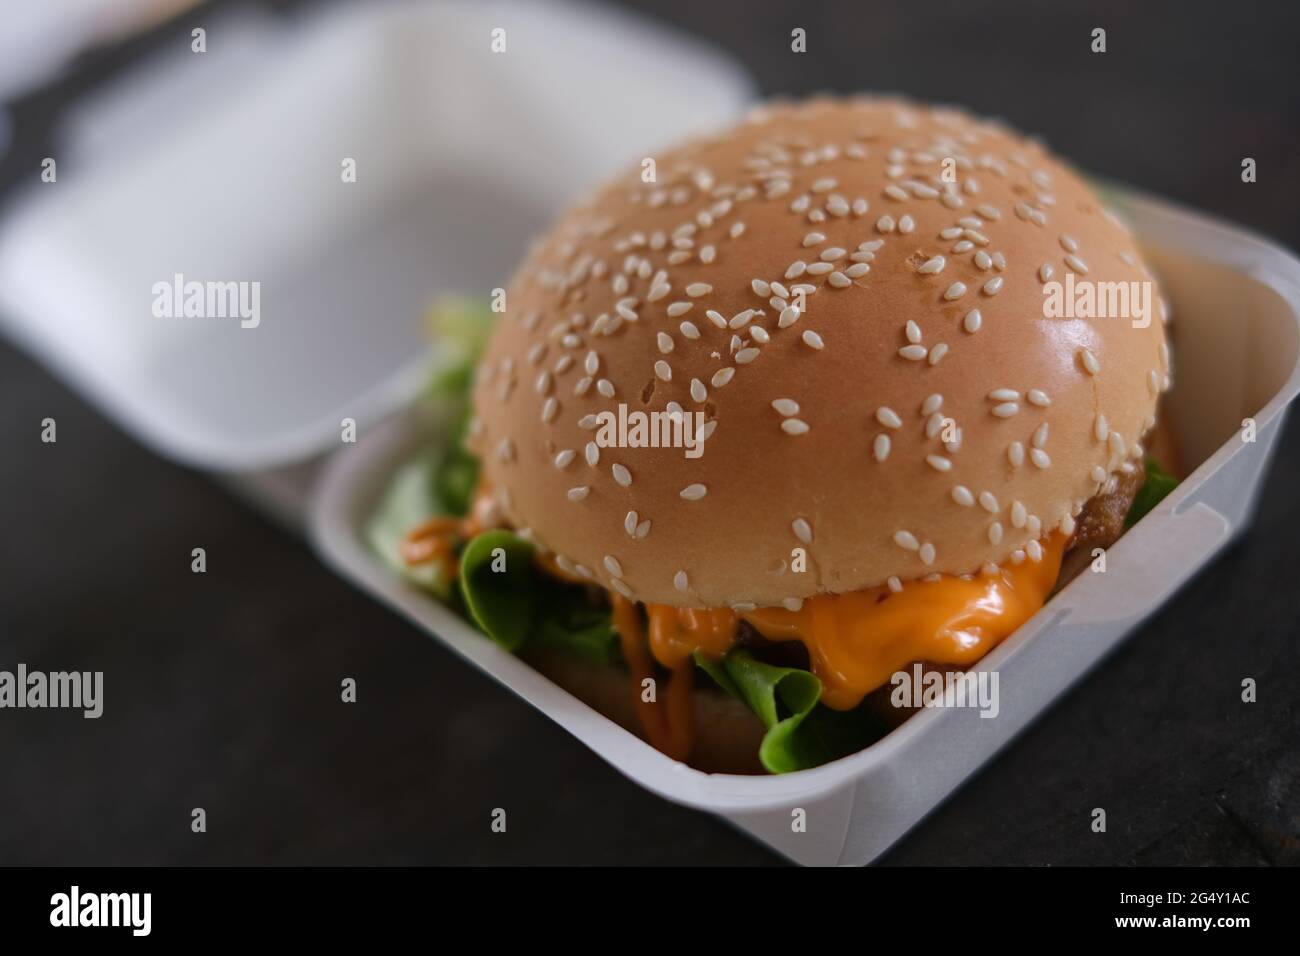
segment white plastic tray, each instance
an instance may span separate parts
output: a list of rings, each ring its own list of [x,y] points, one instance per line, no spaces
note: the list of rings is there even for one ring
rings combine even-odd
[[[1288,253],[1236,229],[1147,198],[1118,192],[1110,200],[1134,227],[1174,306],[1175,386],[1166,403],[1186,466],[1196,468],[1183,484],[1109,551],[1106,574],[1084,573],[978,665],[1000,673],[1000,715],[983,720],[975,709],[928,709],[864,751],[819,768],[785,776],[752,777],[705,774],[669,759],[492,643],[443,606],[400,580],[370,553],[360,531],[394,468],[423,439],[410,418],[402,415],[328,463],[312,504],[311,535],[322,556],[341,574],[396,609],[557,722],[632,780],[670,800],[720,815],[798,863],[825,865],[868,863],[902,836],[1207,563],[1251,518],[1258,488],[1288,405],[1300,390],[1300,263]],[[1256,419],[1256,441],[1244,444],[1239,435],[1243,417]],[[792,832],[792,810],[805,810],[807,832]]]

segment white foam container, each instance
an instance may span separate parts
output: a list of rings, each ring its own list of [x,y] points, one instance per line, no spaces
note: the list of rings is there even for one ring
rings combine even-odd
[[[989,720],[972,708],[925,709],[868,749],[822,767],[789,775],[758,777],[706,774],[668,758],[492,643],[444,606],[397,578],[369,551],[361,531],[395,468],[426,437],[410,415],[399,416],[356,447],[333,456],[313,499],[311,535],[321,553],[340,573],[397,610],[565,728],[630,779],[672,801],[717,814],[799,864],[866,864],[885,851],[1207,564],[1251,519],[1261,480],[1290,402],[1300,393],[1300,260],[1242,231],[1154,200],[1114,190],[1110,204],[1133,226],[1173,305],[1176,376],[1166,404],[1186,464],[1196,468],[1176,491],[1109,549],[1106,574],[1083,573],[978,666],[1000,674],[1000,714]],[[1257,423],[1254,443],[1242,442],[1240,427],[1247,416]],[[806,831],[796,833],[791,824],[796,807],[805,810]]]
[[[286,24],[264,16],[194,16],[208,29],[209,54],[195,55],[184,45],[78,110],[62,132],[58,183],[33,186],[0,227],[0,319],[5,329],[148,444],[168,457],[220,472],[258,471],[299,461],[337,443],[343,416],[365,427],[410,398],[425,382],[429,343],[418,321],[435,292],[484,295],[506,282],[531,239],[585,188],[679,137],[729,121],[752,100],[752,83],[737,66],[715,50],[637,17],[583,2],[391,2],[328,7],[303,23]],[[260,282],[262,323],[246,330],[235,320],[158,319],[152,315],[153,284],[179,273],[196,280]],[[343,159],[356,160],[357,182],[342,182]],[[491,51],[493,29],[505,29],[506,52]]]
[[[37,186],[0,226],[0,323],[137,437],[170,458],[228,475],[290,520],[308,512],[310,540],[329,564],[554,719],[631,779],[670,800],[717,814],[801,864],[863,863],[897,840],[1219,551],[1247,522],[1286,408],[1300,389],[1300,262],[1270,244],[1189,212],[1119,192],[1112,202],[1131,221],[1163,279],[1176,314],[1176,384],[1168,408],[1192,476],[1110,551],[1108,574],[1079,577],[980,665],[1001,672],[1001,714],[991,721],[968,709],[925,710],[875,745],[825,767],[777,778],[707,775],[672,761],[559,688],[388,571],[367,549],[361,530],[393,470],[424,437],[404,409],[424,378],[426,346],[415,319],[434,291],[478,292],[504,281],[529,237],[580,189],[660,143],[731,119],[752,96],[749,81],[725,57],[644,21],[579,3],[374,3],[327,11],[300,30],[256,18],[209,32],[210,60],[177,56],[164,79],[110,92],[69,124],[58,186]],[[154,319],[149,313],[152,284],[175,270],[196,278],[262,281],[264,318],[260,328]],[[487,30],[508,26],[509,55],[490,60]],[[357,157],[359,183],[339,185],[337,156]],[[338,448],[340,417],[357,419],[362,441]],[[1257,421],[1257,441],[1244,445],[1236,431],[1246,415]],[[807,812],[807,832],[791,832],[795,807]]]

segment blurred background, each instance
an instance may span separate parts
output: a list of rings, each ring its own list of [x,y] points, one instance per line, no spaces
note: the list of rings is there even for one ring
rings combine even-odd
[[[529,237],[584,186],[654,145],[725,120],[758,96],[873,90],[962,105],[1035,133],[1082,169],[1244,225],[1290,248],[1300,247],[1300,79],[1293,56],[1300,6],[1280,3],[790,2],[384,3],[48,0],[7,9],[0,31],[0,314],[0,667],[105,671],[105,716],[90,722],[74,712],[0,710],[0,864],[623,863],[735,864],[779,861],[719,821],[663,802],[623,779],[567,734],[321,566],[296,531],[313,463],[343,411],[373,422],[414,392],[424,374],[418,314],[431,295],[503,285]],[[1277,455],[1252,533],[883,859],[892,864],[1272,864],[1300,862],[1300,671],[1294,647],[1300,514],[1292,491],[1300,466],[1294,420]],[[263,309],[292,319],[247,333],[177,331],[150,318],[142,289],[174,272],[265,281]],[[1260,681],[1260,703],[1243,709],[1236,688],[1244,675]],[[507,28],[508,54],[490,60],[488,29]],[[490,834],[491,808],[508,808],[509,834]],[[357,679],[358,704],[339,705],[339,680]],[[340,186],[340,158],[357,159],[357,183]],[[1089,812],[1106,806],[1110,832],[1091,833]],[[192,808],[206,808],[208,834],[190,833]],[[191,548],[207,550],[207,574],[190,573]],[[39,442],[42,419],[57,420],[58,443]],[[1257,160],[1258,182],[1241,182],[1242,158]],[[793,28],[807,30],[807,53],[790,52]],[[1107,30],[1107,53],[1089,52],[1095,27]],[[44,159],[57,160],[57,182],[41,182]]]

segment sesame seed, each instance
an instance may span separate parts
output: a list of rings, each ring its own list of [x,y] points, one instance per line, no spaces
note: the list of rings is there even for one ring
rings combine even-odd
[[[1085,370],[1091,375],[1097,375],[1100,370],[1100,364],[1092,352],[1085,348],[1079,349],[1079,357]]]
[[[905,201],[910,198],[907,192],[896,184],[891,184],[884,189],[885,195],[897,201]]]
[[[554,459],[554,464],[557,469],[563,469],[573,462],[576,456],[576,452],[572,449],[564,449],[557,454]]]
[[[965,485],[959,485],[952,487],[951,496],[956,503],[962,506],[967,507],[972,506],[975,500],[971,491]]]
[[[940,238],[947,240],[956,239],[962,235],[962,229],[959,227],[949,227],[942,230],[939,234]]]
[[[598,464],[600,455],[600,450],[598,445],[593,441],[587,443],[584,448],[584,458],[589,466],[594,467]]]
[[[974,248],[974,244],[970,241],[966,240],[961,240],[952,247],[951,252],[955,254],[964,254]]]
[[[1041,545],[1038,540],[1030,540],[1025,547],[1025,552],[1032,561],[1037,562],[1042,561],[1043,553]]]
[[[976,251],[973,262],[981,271],[986,271],[992,268],[993,261],[989,254],[983,250]]]
[[[613,555],[605,555],[603,559],[604,566],[614,577],[622,577],[623,573],[620,562]]]
[[[775,400],[771,403],[773,408],[781,415],[787,417],[798,414],[800,408],[797,402],[791,399],[785,398],[780,398]]]
[[[1067,536],[1072,535],[1075,529],[1076,525],[1075,519],[1068,512],[1062,516],[1058,527],[1060,531]]]
[[[834,267],[832,263],[818,261],[808,264],[805,271],[810,275],[815,276],[825,275],[833,271]]]
[[[1028,517],[1026,509],[1022,502],[1017,500],[1012,503],[1010,515],[1012,526],[1018,529],[1024,527]]]
[[[1094,465],[1090,472],[1090,476],[1095,483],[1100,484],[1106,480],[1107,476],[1105,468],[1100,465]]]
[[[828,279],[828,284],[834,288],[846,288],[852,285],[852,280],[842,272],[836,271],[831,273]]]
[[[720,369],[714,373],[711,379],[711,383],[716,389],[724,386],[731,381],[735,373],[735,369],[729,366]]]
[[[987,537],[991,544],[996,545],[1001,542],[1003,535],[1003,525],[999,522],[995,521],[990,524],[987,530]]]
[[[928,396],[923,402],[920,408],[921,415],[930,415],[938,411],[943,403],[943,395],[935,393]]]
[[[982,315],[979,309],[974,309],[967,313],[963,321],[963,326],[966,332],[971,333],[978,331],[982,324]]]
[[[820,253],[820,260],[827,262],[833,262],[844,257],[848,253],[845,249],[838,247],[830,247]]]
[[[877,462],[881,462],[885,461],[889,454],[891,447],[891,441],[888,435],[881,433],[876,436],[873,442],[873,456]]]
[[[1048,454],[1040,448],[1035,447],[1030,450],[1030,458],[1034,465],[1041,469],[1047,469],[1051,465],[1051,460]]]
[[[769,283],[761,279],[752,279],[751,284],[752,289],[758,296],[766,298],[770,293],[770,288]]]
[[[1108,422],[1103,414],[1099,413],[1095,417],[1094,430],[1095,438],[1099,441],[1106,441],[1109,431]]]
[[[592,414],[586,414],[579,421],[579,427],[587,430],[591,430],[598,427],[599,421],[596,415]]]
[[[635,537],[637,526],[638,528],[638,514],[634,509],[626,513],[624,524],[625,531],[629,537]]]
[[[1026,529],[1032,537],[1037,538],[1041,532],[1041,521],[1037,516],[1032,514],[1027,517]]]
[[[892,593],[900,593],[903,589],[902,581],[896,576],[890,576],[887,580],[887,585]]]
[[[632,483],[632,478],[627,468],[621,464],[616,463],[611,466],[612,476],[617,484],[623,487],[629,487]]]
[[[765,328],[756,325],[751,327],[750,333],[753,340],[761,344],[765,344],[769,342],[770,338],[769,334]]]
[[[597,390],[603,397],[610,398],[614,397],[615,393],[615,388],[613,384],[610,380],[602,378],[598,380],[596,384]]]
[[[982,290],[986,295],[993,296],[1002,290],[1004,279],[1000,276],[996,276],[990,279],[983,285]]]
[[[816,245],[825,241],[827,237],[821,232],[814,231],[806,234],[802,241],[802,245],[806,248]],[[764,295],[767,293],[758,293]]]
[[[760,350],[753,347],[749,347],[738,350],[734,357],[734,361],[739,365],[748,364],[758,357]]]
[[[632,299],[623,299],[618,302],[615,307],[617,314],[627,321],[632,322],[636,321],[638,317],[632,306],[636,300]],[[567,339],[571,336],[564,336]]]
[[[693,323],[689,321],[683,321],[679,327],[681,334],[688,339],[695,340],[700,338],[700,333],[698,327]]]
[[[734,330],[741,328],[748,324],[757,311],[753,309],[747,309],[738,313],[729,320],[728,325],[729,329]]]
[[[1125,454],[1126,446],[1123,436],[1117,431],[1112,430],[1109,435],[1108,440],[1109,447],[1113,455],[1118,458],[1122,458]]]
[[[674,347],[674,342],[670,335],[662,331],[657,334],[657,345],[661,353],[666,354],[671,352]]]
[[[876,221],[876,229],[882,233],[889,233],[893,231],[895,227],[895,223],[893,217],[888,215],[883,215]]]
[[[908,320],[905,326],[905,335],[909,342],[915,344],[922,342],[922,331],[917,323],[913,320]]]
[[[1020,441],[1014,441],[1008,447],[1008,458],[1013,467],[1019,467],[1023,464],[1024,458],[1024,446]]]
[[[693,483],[683,488],[679,493],[681,498],[685,500],[694,501],[702,499],[707,493],[707,489],[705,485],[698,483]]]
[[[1073,253],[1078,251],[1078,242],[1069,235],[1063,235],[1059,237],[1059,242],[1066,252]]]
[[[945,292],[943,298],[948,301],[952,301],[959,298],[965,294],[967,290],[966,285],[959,281],[951,284]]]
[[[824,343],[821,337],[817,333],[810,329],[806,329],[802,335],[802,341],[810,347],[816,350],[820,350],[824,348]]]
[[[795,519],[792,523],[792,530],[796,537],[803,543],[808,544],[812,542],[813,536],[811,526],[806,519],[801,517]]]
[[[928,565],[932,565],[936,557],[936,552],[935,547],[931,542],[926,542],[920,546],[918,550],[919,556],[923,564]]]
[[[926,456],[927,463],[937,471],[944,472],[951,470],[952,466],[952,461],[940,455],[933,454]]]
[[[861,262],[850,266],[844,270],[844,274],[850,279],[857,279],[869,272],[870,267],[866,262]]]
[[[617,577],[611,578],[610,585],[624,597],[630,600],[635,598],[634,594],[624,581]]]
[[[541,422],[548,423],[555,419],[559,409],[557,400],[553,397],[548,397],[543,404],[541,411]]]
[[[804,274],[808,267],[808,264],[802,260],[796,260],[789,266],[784,274],[784,278],[789,279],[794,279]]]
[[[989,400],[1001,402],[1011,402],[1018,401],[1021,396],[1020,392],[1016,390],[1008,388],[997,388],[990,392],[987,396]]]
[[[1045,392],[1039,389],[1030,389],[1027,393],[1027,399],[1032,404],[1039,407],[1048,407],[1051,403],[1050,399]]]
[[[672,377],[672,372],[671,368],[667,362],[663,360],[657,360],[654,365],[654,371],[657,377],[666,382],[671,381]]]
[[[1083,274],[1087,274],[1089,270],[1085,262],[1075,255],[1066,255],[1064,260],[1067,266],[1077,273]]]
[[[928,351],[924,346],[912,344],[899,349],[899,355],[904,358],[913,361],[918,361],[923,360],[927,357]]]
[[[883,406],[877,409],[876,418],[879,423],[888,428],[895,429],[902,427],[901,417],[892,409],[886,406]]]
[[[801,420],[796,418],[787,418],[781,424],[782,430],[788,434],[793,435],[799,435],[804,434],[809,430],[809,426]]]
[[[577,486],[569,489],[566,494],[568,500],[575,502],[583,500],[588,496],[590,490],[589,486]]]
[[[690,392],[692,399],[698,403],[706,401],[708,394],[706,388],[698,378],[692,378],[690,385]]]
[[[811,188],[812,192],[816,193],[827,192],[837,187],[837,180],[830,177],[825,177],[817,180],[812,184]]]
[[[686,286],[685,291],[688,296],[692,298],[697,298],[708,294],[714,290],[712,286],[706,283],[697,282]]]
[[[919,542],[913,534],[904,530],[899,530],[893,536],[893,540],[895,544],[907,550],[914,551],[919,549]]]
[[[1055,271],[1050,263],[1044,263],[1039,270],[1039,278],[1044,283],[1048,282],[1052,277]]]
[[[682,301],[672,303],[668,306],[666,311],[669,317],[678,317],[690,311],[693,307],[693,303]]]
[[[1043,422],[1035,430],[1032,437],[1031,442],[1034,448],[1040,449],[1044,447],[1047,441],[1049,433],[1049,427],[1047,422]]]
[[[936,274],[942,271],[946,263],[945,257],[941,256],[934,256],[917,268],[918,274]]]
[[[727,322],[726,318],[714,310],[706,310],[706,316],[718,329],[727,329]]]
[[[998,513],[999,507],[997,499],[990,491],[985,491],[980,493],[978,500],[981,506],[987,511],[994,514]]]
[[[1007,401],[1009,402],[1003,402],[995,406],[991,409],[991,413],[996,417],[1003,418],[1008,418],[1015,415],[1019,412],[1019,405],[1015,402]]]
[[[939,342],[930,350],[929,359],[929,364],[932,366],[937,365],[948,352],[948,345],[943,342]]]

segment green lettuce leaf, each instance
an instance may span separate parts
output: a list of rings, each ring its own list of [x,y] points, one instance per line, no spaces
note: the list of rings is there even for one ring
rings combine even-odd
[[[767,729],[758,754],[762,763],[770,773],[786,773],[817,766],[859,750],[884,735],[888,728],[862,707],[852,711],[837,711],[820,704],[823,687],[819,679],[807,670],[764,664],[744,650],[734,650],[720,662],[713,662],[697,652],[695,662],[725,690],[750,707]]]
[[[449,297],[437,300],[429,309],[425,316],[425,327],[438,348],[438,364],[430,385],[430,393],[435,397],[449,397],[462,398],[467,396],[472,379],[474,366],[485,345],[494,321],[494,315],[485,302],[478,298]]]
[[[1147,457],[1145,461],[1146,478],[1144,484],[1135,496],[1125,520],[1125,529],[1130,528],[1154,508],[1179,485],[1178,479],[1164,471],[1153,458]]]
[[[443,455],[426,454],[404,464],[398,469],[365,530],[366,538],[372,549],[392,569],[406,579],[446,601],[453,597],[452,582],[446,579],[440,566],[432,564],[409,567],[401,556],[400,546],[406,534],[414,527],[436,515],[452,513],[439,494],[433,476],[437,471]]]
[[[561,648],[596,663],[613,663],[619,660],[617,631],[613,627],[609,608],[594,602],[586,588],[560,581],[536,569],[533,546],[519,536],[504,530],[491,530],[478,535],[467,545],[461,556],[460,591],[470,618],[486,635],[508,650],[517,651],[525,646]]]

